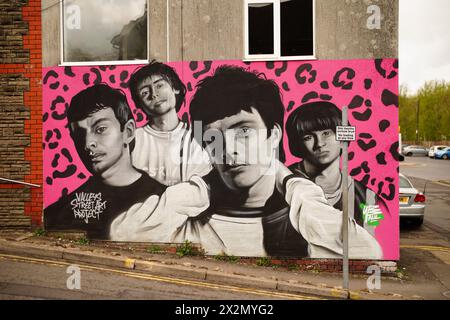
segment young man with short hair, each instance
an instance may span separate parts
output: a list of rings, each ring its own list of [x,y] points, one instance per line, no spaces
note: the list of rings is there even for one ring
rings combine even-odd
[[[342,210],[342,174],[340,168],[341,143],[336,140],[336,126],[342,125],[342,112],[337,106],[330,102],[318,101],[301,105],[290,114],[286,123],[286,130],[288,137],[290,150],[292,154],[304,160],[293,164],[288,168],[294,173],[310,180],[321,186],[329,203],[338,210]],[[355,219],[359,225],[374,235],[374,229],[363,216],[361,205],[377,205],[383,208],[386,213],[387,208],[383,200],[360,182],[349,177],[349,200],[355,204],[349,207],[349,215]]]
[[[192,140],[190,128],[187,123],[180,121],[177,114],[185,99],[186,88],[173,68],[163,63],[153,61],[148,65],[140,68],[131,75],[129,85],[133,100],[137,108],[141,109],[147,117],[148,121],[145,126],[136,130],[136,147],[132,154],[132,161],[134,166],[145,171],[152,177],[161,183],[169,186],[183,181],[187,181],[194,175],[206,175],[211,169],[208,157],[196,141]]]
[[[189,205],[178,204],[178,208],[171,212],[166,221],[176,221],[177,227],[164,235],[157,230],[160,226],[153,221],[152,213],[145,210],[135,210],[117,218],[112,227],[112,237],[118,240],[132,237],[134,241],[182,242],[188,240],[201,245],[209,255],[222,254],[245,256],[288,256],[322,258],[339,258],[342,254],[342,213],[330,206],[324,196],[322,189],[307,179],[289,176],[293,174],[276,160],[278,152],[282,153],[281,144],[284,109],[278,86],[272,81],[266,79],[259,74],[236,67],[221,66],[213,74],[200,81],[190,107],[191,120],[201,122],[205,135],[195,132],[194,136],[209,152],[214,168],[207,176],[167,188],[166,192],[182,196],[190,201]],[[349,220],[350,258],[380,259],[383,252],[376,240],[353,220]]]
[[[135,123],[125,95],[121,90],[112,88],[105,84],[97,84],[81,91],[73,97],[67,112],[68,127],[78,154],[85,167],[93,175],[84,183],[68,195],[64,196],[44,210],[44,222],[46,230],[86,230],[89,238],[102,239],[109,239],[109,226],[116,217],[137,203],[142,202],[152,195],[161,195],[166,187],[151,178],[144,172],[133,167],[131,163],[131,152],[134,146]]]

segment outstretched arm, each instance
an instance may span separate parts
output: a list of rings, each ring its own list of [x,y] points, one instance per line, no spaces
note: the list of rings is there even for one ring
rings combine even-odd
[[[190,217],[199,215],[209,207],[209,191],[208,187],[201,177],[193,176],[190,181],[178,184],[167,188],[161,196],[155,195],[150,196],[145,202],[136,204],[116,218],[112,223],[110,229],[110,239],[116,241],[135,241],[158,242],[171,242],[171,238],[176,232],[186,221]]]
[[[295,177],[288,180],[286,184],[286,193],[285,197],[290,206],[290,219],[293,226],[305,239],[309,244],[309,249],[310,257],[315,258],[336,258],[342,256],[343,252],[342,231],[342,212],[329,205],[321,188],[309,180]],[[349,258],[374,259],[382,259],[382,250],[376,239],[368,232],[363,228],[358,225],[354,219],[349,218]]]

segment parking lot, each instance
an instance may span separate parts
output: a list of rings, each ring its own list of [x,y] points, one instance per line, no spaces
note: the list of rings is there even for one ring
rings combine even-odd
[[[434,181],[445,181],[450,183],[450,160],[445,160],[433,159],[428,157],[422,156],[415,156],[411,157],[405,157],[404,161],[400,163],[400,171],[405,175],[409,177],[414,177]]]

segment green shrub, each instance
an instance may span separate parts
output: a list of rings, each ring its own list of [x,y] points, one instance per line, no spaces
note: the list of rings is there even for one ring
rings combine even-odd
[[[83,245],[88,245],[90,243],[89,239],[86,238],[86,237],[82,237],[78,239],[77,242],[78,244]]]
[[[258,266],[262,266],[267,267],[271,265],[271,261],[270,258],[266,257],[263,257],[259,258],[256,262],[256,263]]]
[[[227,255],[226,253],[222,252],[222,253],[215,256],[214,255],[214,259],[221,261],[225,261],[232,262],[234,263],[239,261],[240,259],[240,258],[233,255]]]
[[[34,231],[34,236],[41,237],[39,236],[44,236],[46,235],[46,231],[41,228],[39,228]]]
[[[190,256],[195,255],[195,253],[193,245],[189,240],[185,240],[183,244],[176,249],[176,254],[181,257],[186,256]]]

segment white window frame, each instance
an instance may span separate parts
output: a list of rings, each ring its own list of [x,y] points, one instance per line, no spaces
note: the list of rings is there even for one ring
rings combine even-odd
[[[64,26],[65,22],[64,17],[64,0],[60,0],[60,58],[60,62],[59,66],[90,66],[113,65],[122,65],[147,64],[150,62],[149,57],[150,49],[149,38],[149,23],[150,25],[149,16],[149,1],[151,0],[146,0],[147,6],[147,59],[139,60],[124,60],[102,61],[88,61],[74,62],[64,61]]]
[[[312,0],[313,12],[313,55],[297,56],[281,56],[281,25],[280,6],[281,0],[244,0],[244,57],[243,61],[270,61],[287,60],[285,61],[294,60],[316,60],[316,0]],[[249,4],[273,4],[274,11],[273,15],[274,19],[273,23],[274,27],[274,54],[249,54],[248,20]]]

